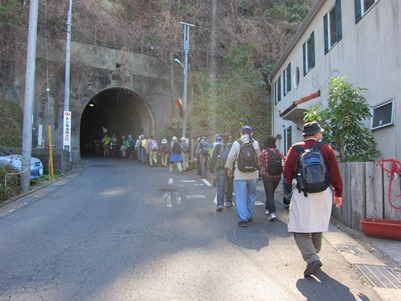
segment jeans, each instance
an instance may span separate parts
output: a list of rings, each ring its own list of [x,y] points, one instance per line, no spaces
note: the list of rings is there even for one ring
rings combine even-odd
[[[220,173],[216,175],[217,181],[217,206],[223,206],[224,204],[224,194],[226,186],[227,178],[225,173],[221,172]]]
[[[240,221],[246,221],[254,215],[254,210],[256,199],[256,191],[257,179],[243,180],[234,180],[234,188],[236,199],[236,207],[237,215]]]
[[[141,148],[140,151],[141,161],[142,163],[146,163],[146,150],[143,148]]]
[[[274,193],[280,182],[280,177],[276,178],[271,177],[263,176],[263,181],[266,197],[266,202],[265,209],[269,211],[269,213],[275,213],[276,209],[274,199]]]

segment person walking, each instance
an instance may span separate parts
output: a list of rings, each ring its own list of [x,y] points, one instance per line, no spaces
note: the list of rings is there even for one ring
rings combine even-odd
[[[252,127],[248,126],[243,126],[240,132],[241,136],[238,140],[234,141],[230,150],[225,167],[228,169],[228,176],[230,177],[234,176],[234,189],[236,200],[236,210],[239,221],[238,224],[242,227],[247,227],[249,222],[253,220],[255,203],[256,201],[256,186],[259,175],[258,166],[259,168],[258,158],[260,154],[259,142],[252,138],[253,132]]]
[[[199,157],[195,157],[197,161],[198,160],[199,160],[201,171],[201,177],[202,179],[206,179],[206,169],[209,153],[209,143],[204,139],[206,138],[202,136],[199,142],[196,147],[195,153],[199,155]]]
[[[142,163],[145,164],[146,164],[146,152],[147,140],[144,135],[141,135],[141,138],[139,146],[140,152],[140,158]]]
[[[182,171],[182,160],[183,162],[182,155],[182,147],[180,143],[178,142],[178,138],[175,136],[172,137],[171,145],[170,150],[171,148],[170,157],[169,173],[173,172],[174,162],[177,166],[178,170],[181,175]]]
[[[133,157],[132,152],[133,154],[133,140],[132,135],[129,134],[127,137],[126,142],[127,151],[127,155],[129,159],[132,159]]]
[[[266,208],[266,214],[269,221],[274,221],[276,218],[276,210],[274,198],[274,193],[280,182],[283,169],[283,165],[284,157],[282,153],[276,148],[276,138],[273,136],[268,136],[265,141],[265,149],[261,152],[260,157],[260,161],[259,170],[262,177],[265,191],[266,199],[265,210]]]
[[[228,192],[229,188],[227,182],[228,175],[225,166],[231,148],[231,144],[229,144],[229,135],[223,135],[222,142],[216,144],[213,150],[210,162],[210,171],[212,180],[216,179],[217,193],[217,207],[216,211],[221,212],[224,207],[224,195],[226,195],[226,199],[227,203],[232,201],[232,189]]]
[[[126,144],[126,140],[125,136],[121,136],[121,139],[120,150],[122,154],[122,158],[125,159],[126,157],[126,152],[127,148]]]
[[[150,136],[147,145],[149,156],[149,163],[150,167],[157,167],[157,160],[158,146],[157,141],[152,137],[154,136]]]
[[[188,140],[187,138],[183,137],[179,139],[180,140],[182,148],[182,156],[183,160],[182,165],[183,171],[186,171],[188,168],[188,157],[190,150],[189,144],[187,140]]]
[[[198,137],[197,140],[197,142],[193,151],[193,156],[195,163],[196,161],[197,167],[197,173],[200,177],[202,175],[202,171],[200,161],[200,153],[199,155],[200,143],[201,137]]]
[[[109,153],[110,145],[110,138],[108,134],[106,133],[105,133],[103,138],[101,142],[102,142],[103,148],[103,153],[104,157],[110,157],[110,151]]]
[[[161,144],[159,150],[159,155],[161,159],[162,168],[163,167],[167,167],[168,165],[168,160],[170,153],[170,148],[168,142],[169,141],[165,138],[163,138],[161,142]]]
[[[283,173],[288,184],[292,184],[295,178],[297,182],[297,187],[293,191],[289,209],[288,226],[288,231],[293,234],[297,246],[301,253],[303,258],[307,265],[303,276],[308,277],[314,274],[322,267],[322,263],[319,258],[318,254],[322,246],[322,232],[328,231],[333,201],[337,209],[341,207],[343,186],[338,164],[334,151],[330,146],[321,142],[324,130],[316,121],[305,123],[303,127],[303,131],[304,141],[293,145],[289,150],[285,160]],[[325,168],[322,168],[323,178],[323,188],[317,189],[313,191],[324,189],[322,191],[314,192],[310,192],[309,180],[304,178],[303,175],[306,171],[308,161],[306,155],[320,150],[319,160],[324,160]],[[323,172],[326,167],[328,172]],[[331,183],[333,190],[329,187]]]
[[[112,137],[110,139],[110,145],[111,157],[114,158],[115,156],[115,155],[117,148],[117,144],[118,140],[116,136],[114,135],[116,134],[112,134]]]

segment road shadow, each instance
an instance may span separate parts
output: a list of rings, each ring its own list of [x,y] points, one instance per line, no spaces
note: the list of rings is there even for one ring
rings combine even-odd
[[[308,301],[335,300],[344,300],[351,301],[355,300],[370,301],[369,297],[361,293],[356,296],[354,296],[349,287],[342,284],[336,280],[332,278],[321,270],[313,276],[297,280],[296,286],[301,293],[305,296]]]

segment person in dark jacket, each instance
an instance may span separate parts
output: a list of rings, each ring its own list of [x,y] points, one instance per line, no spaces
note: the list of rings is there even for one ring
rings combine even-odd
[[[267,217],[269,221],[274,221],[276,218],[276,210],[274,198],[274,193],[279,184],[281,179],[282,169],[282,163],[284,159],[283,155],[280,151],[276,149],[276,138],[273,136],[268,136],[265,141],[265,149],[261,153],[259,159],[259,169],[262,176],[266,197],[266,203],[265,208]],[[269,156],[273,156],[274,153],[278,161],[279,166],[269,166]],[[276,164],[274,161],[271,165]],[[269,174],[269,169],[270,171],[271,174]]]
[[[229,143],[229,135],[224,134],[222,137],[222,142],[217,143],[213,149],[210,164],[210,170],[211,178],[217,180],[217,211],[221,212],[224,207],[224,195],[226,195],[226,204],[232,204],[232,200],[233,186],[228,184],[228,179],[227,170],[225,167],[226,160],[232,144]]]

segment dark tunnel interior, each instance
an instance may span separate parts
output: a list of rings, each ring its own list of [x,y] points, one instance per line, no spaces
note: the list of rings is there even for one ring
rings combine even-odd
[[[107,129],[107,133],[110,137],[114,133],[118,139],[118,143],[121,144],[121,136],[126,136],[131,135],[134,139],[142,133],[141,122],[140,117],[136,108],[139,103],[143,101],[136,93],[127,89],[117,88],[113,88],[101,92],[91,99],[86,106],[82,115],[80,129],[80,144],[81,156],[103,155],[97,151],[96,144],[102,140],[104,133],[103,128]]]

